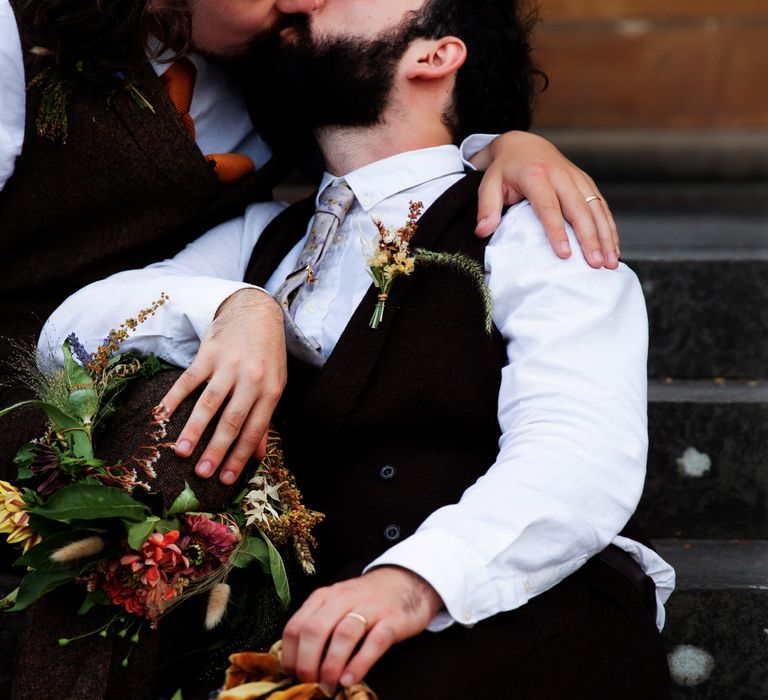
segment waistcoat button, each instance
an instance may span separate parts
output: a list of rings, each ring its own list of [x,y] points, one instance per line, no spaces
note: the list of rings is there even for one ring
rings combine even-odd
[[[379,472],[380,478],[384,480],[389,480],[395,477],[396,471],[395,465],[390,464],[382,466]]]
[[[401,531],[399,527],[395,524],[391,524],[385,527],[384,536],[387,541],[394,542],[400,538]]]

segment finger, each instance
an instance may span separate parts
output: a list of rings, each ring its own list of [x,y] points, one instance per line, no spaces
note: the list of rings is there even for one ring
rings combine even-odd
[[[593,216],[578,186],[568,177],[565,183],[559,174],[553,174],[553,180],[557,180],[556,186],[563,213],[572,226],[582,249],[585,258],[589,265],[595,268],[601,268],[605,263],[605,258],[603,254],[600,240]]]
[[[237,384],[232,395],[218,420],[215,430],[196,466],[196,473],[203,478],[209,477],[215,473],[226,456],[229,450],[241,434],[242,429],[248,418],[254,404],[258,399],[256,386]],[[251,455],[261,437],[261,432],[256,435],[248,434],[245,439],[251,441]],[[206,412],[200,420],[200,426],[206,419],[205,426],[209,423],[215,413],[208,415],[206,407]],[[244,459],[239,469],[245,462]]]
[[[587,174],[583,173],[579,187],[592,217],[605,262],[605,268],[616,269],[618,265],[618,249],[616,244],[618,237],[613,220],[609,215],[607,206],[596,184]]]
[[[601,210],[607,221],[607,225],[610,230],[610,234],[612,247],[617,256],[620,257],[620,241],[616,223],[607,201],[592,178],[588,174],[583,173],[588,183],[591,192],[592,192],[601,198]]]
[[[475,234],[481,237],[486,237],[492,234],[499,225],[504,204],[503,176],[500,169],[492,167],[484,174],[478,193],[478,221]]]
[[[264,433],[255,452],[255,456],[257,460],[262,460],[266,457],[267,451],[269,434],[268,436],[268,430],[264,432]]]
[[[340,683],[345,687],[349,687],[363,680],[373,666],[396,641],[396,636],[392,627],[384,621],[379,621],[369,632],[360,648],[342,673]]]
[[[563,213],[556,192],[548,180],[541,179],[536,185],[532,185],[528,191],[528,198],[534,211],[539,219],[554,251],[559,257],[564,259],[570,257],[572,251],[566,231]]]
[[[343,671],[349,662],[355,649],[366,634],[368,628],[361,620],[345,615],[337,624],[332,634],[331,641],[325,653],[320,671],[320,681],[329,691],[334,691],[338,685]]]
[[[161,400],[158,406],[166,417],[170,417],[177,409],[180,404],[203,383],[208,379],[209,371],[198,355],[198,360],[185,370],[174,383],[172,387]]]
[[[285,625],[282,637],[281,666],[290,675],[296,675],[296,671],[299,652],[299,647],[302,631],[306,621],[318,613],[324,602],[327,594],[324,587],[313,592]]]
[[[282,392],[282,385],[277,383],[265,385],[251,408],[250,412],[240,429],[235,446],[223,466],[220,478],[223,483],[228,484],[234,483],[240,475],[246,463],[262,448],[262,458],[266,453],[266,441],[270,420]]]
[[[179,456],[186,457],[192,454],[206,428],[225,400],[231,387],[231,383],[226,383],[213,379],[205,388],[198,399],[186,423],[177,438],[175,451]]]

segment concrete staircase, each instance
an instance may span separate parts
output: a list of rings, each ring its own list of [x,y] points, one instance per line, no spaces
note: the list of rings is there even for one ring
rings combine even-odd
[[[674,683],[674,700],[754,700],[768,698],[768,425],[768,184],[758,182],[733,184],[668,182],[655,185],[628,183],[603,188],[615,211],[623,243],[623,257],[641,278],[648,305],[651,330],[649,406],[650,447],[647,482],[638,517],[664,557],[678,569],[678,589],[669,602],[665,635]]]

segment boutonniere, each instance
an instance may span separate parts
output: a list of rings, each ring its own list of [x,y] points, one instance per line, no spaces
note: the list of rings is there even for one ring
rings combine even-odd
[[[78,60],[72,66],[58,65],[45,67],[32,78],[26,86],[27,92],[37,88],[41,90],[40,104],[35,122],[37,134],[41,137],[55,143],[66,144],[68,135],[68,103],[71,94],[80,81],[88,81],[96,85],[102,85],[105,91],[108,107],[118,90],[124,90],[135,105],[154,114],[155,110],[153,106],[126,73],[118,71],[103,76],[98,73],[84,61]],[[53,55],[51,51],[42,47],[32,47],[31,52],[37,56],[45,58]]]
[[[371,328],[377,329],[383,318],[384,309],[394,282],[398,277],[411,275],[417,266],[432,265],[447,267],[455,271],[468,276],[474,283],[480,293],[485,310],[485,330],[489,335],[493,329],[492,301],[485,277],[483,266],[476,261],[460,253],[435,252],[419,248],[411,250],[410,243],[418,228],[418,222],[423,210],[423,203],[410,201],[407,222],[399,228],[387,228],[379,218],[372,219],[379,233],[378,242],[374,250],[370,252],[366,261],[375,286],[379,291],[376,305],[369,324]]]

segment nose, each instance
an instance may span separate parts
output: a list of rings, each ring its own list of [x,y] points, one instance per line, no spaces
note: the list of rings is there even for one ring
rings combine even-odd
[[[278,0],[275,5],[275,8],[279,11],[287,14],[294,13],[308,13],[321,8],[324,4],[324,0]]]

